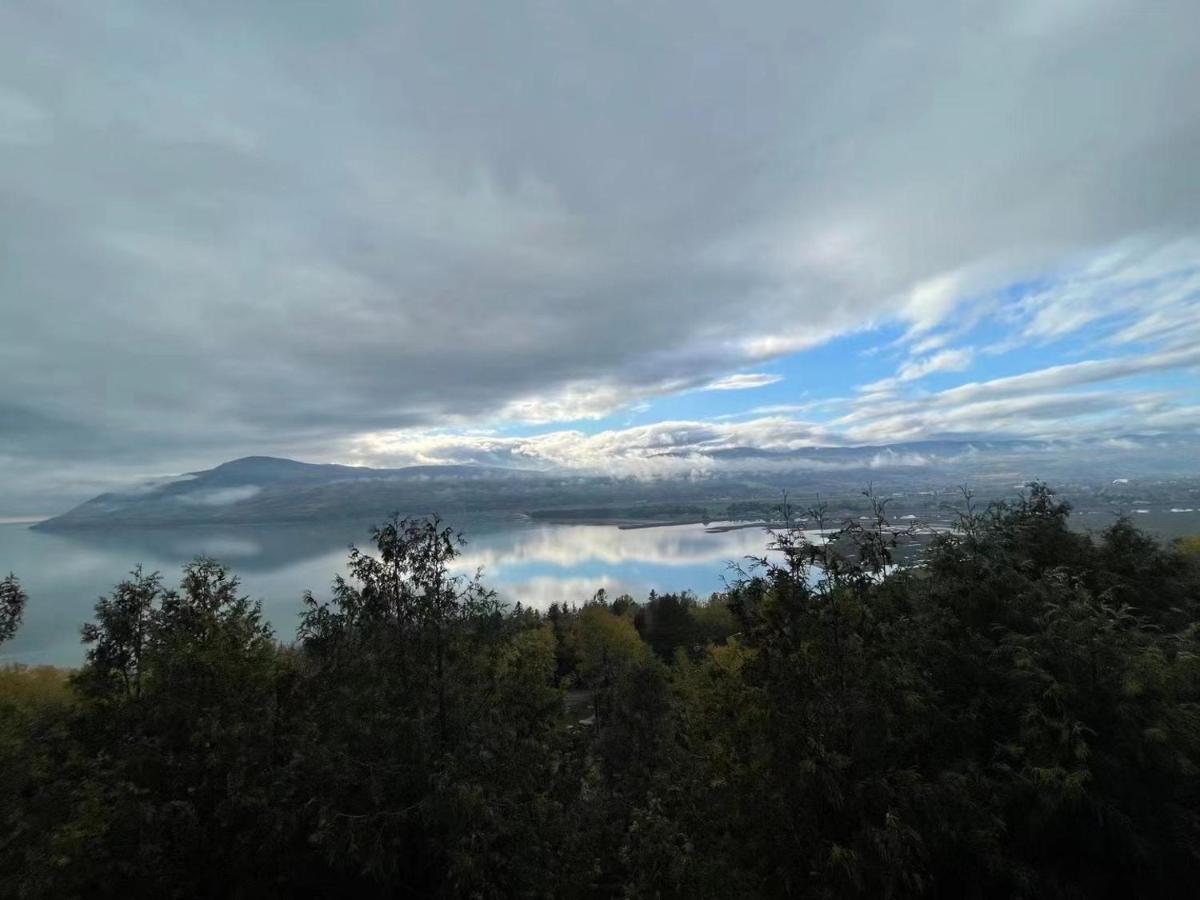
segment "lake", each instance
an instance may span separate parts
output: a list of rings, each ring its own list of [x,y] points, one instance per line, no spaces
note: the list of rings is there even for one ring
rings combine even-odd
[[[180,566],[200,554],[218,558],[241,578],[244,592],[260,602],[280,641],[293,638],[305,590],[327,599],[333,576],[346,573],[346,550],[351,543],[370,548],[369,528],[355,524],[254,526],[216,528],[94,529],[49,533],[30,530],[28,523],[0,523],[0,577],[13,570],[30,596],[24,622],[14,639],[0,648],[0,663],[77,665],[85,652],[79,642],[79,627],[91,618],[96,601],[140,562],[146,570],[161,570],[170,586],[177,584]],[[757,527],[712,532],[700,524],[623,529],[610,525],[567,525],[485,520],[457,524],[469,540],[458,565],[463,572],[483,568],[484,582],[506,600],[545,610],[552,602],[581,604],[602,587],[612,596],[626,592],[641,600],[653,589],[659,592],[689,590],[702,597],[723,588],[731,562],[762,554],[767,536]],[[1200,533],[1200,511],[1193,507],[1131,512],[1137,524],[1164,538]],[[1099,530],[1113,522],[1112,510],[1076,510],[1071,523],[1082,530]]]
[[[241,578],[244,592],[260,602],[281,641],[293,637],[305,589],[324,599],[335,574],[344,574],[348,544],[370,547],[368,530],[355,526],[251,526],[219,529],[97,530],[51,533],[30,530],[27,524],[0,524],[0,575],[15,571],[30,597],[23,624],[14,639],[0,648],[0,662],[70,665],[81,663],[80,626],[91,618],[96,601],[140,562],[147,570],[161,570],[168,584],[176,584],[180,566],[197,555],[209,555],[223,562]],[[502,599],[544,609],[554,602],[581,604],[602,587],[612,596],[627,592],[641,600],[653,589],[659,592],[689,589],[703,597],[723,587],[729,563],[763,551],[766,539],[759,527],[710,533],[701,524],[625,529],[607,525],[489,524],[464,529],[468,542],[458,563],[465,572],[482,566],[485,584],[497,590]]]

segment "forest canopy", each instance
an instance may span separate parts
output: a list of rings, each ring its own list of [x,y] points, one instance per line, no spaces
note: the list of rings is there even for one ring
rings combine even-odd
[[[919,554],[898,555],[909,531],[890,524],[885,503],[816,544],[788,524],[768,533],[762,559],[741,562],[722,594],[598,595],[581,606],[560,603],[540,611],[502,605],[480,577],[454,574],[463,538],[438,520],[392,519],[374,530],[371,551],[354,549],[326,599],[308,594],[297,635],[281,642],[226,568],[207,558],[186,565],[177,588],[139,568],[100,601],[82,633],[88,656],[77,672],[11,667],[0,672],[0,897],[425,896],[462,897],[1106,897],[1186,895],[1200,877],[1200,555],[1195,541],[1163,545],[1121,518],[1096,536],[1069,528],[1069,507],[1037,483],[1018,502],[964,503],[956,530],[935,536]],[[13,575],[0,583],[0,641],[12,636],[28,598]]]

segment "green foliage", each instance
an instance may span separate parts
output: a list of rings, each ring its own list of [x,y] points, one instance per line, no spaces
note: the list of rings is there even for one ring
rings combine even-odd
[[[22,620],[27,597],[15,575],[11,573],[0,582],[0,645],[10,639],[18,628]]]
[[[38,859],[25,851],[38,842],[41,830],[65,815],[65,810],[54,810],[51,816],[40,796],[42,786],[55,778],[56,748],[62,746],[73,700],[65,671],[48,667],[29,668],[12,666],[0,670],[0,862],[0,896],[20,896],[31,893],[27,888],[38,867]]]
[[[697,603],[691,593],[658,595],[652,592],[646,604],[637,610],[634,620],[638,633],[663,661],[670,661],[678,650],[693,651],[701,641],[697,621],[692,613]]]
[[[376,552],[350,551],[349,578],[336,578],[327,602],[308,596],[295,646],[280,648],[231,575],[209,559],[189,564],[176,591],[139,569],[101,601],[84,633],[88,663],[70,678],[52,670],[0,670],[0,897],[122,896],[771,897],[1106,897],[1187,895],[1200,873],[1200,568],[1187,542],[1164,548],[1122,519],[1095,537],[1070,530],[1069,509],[1041,484],[1021,499],[977,509],[968,494],[957,530],[934,537],[915,557],[912,531],[890,525],[884,502],[867,497],[872,514],[812,542],[785,506],[764,558],[746,568],[727,592],[703,604],[688,594],[609,599],[602,591],[580,608],[502,609],[478,578],[453,574],[462,539],[437,521],[390,520],[374,533]],[[824,526],[819,507],[806,520]]]
[[[562,698],[554,683],[554,632],[526,613],[503,616],[494,598],[477,580],[449,573],[462,539],[436,521],[393,520],[375,532],[379,557],[351,551],[351,581],[337,579],[329,604],[310,599],[300,630],[303,667],[298,682],[306,752],[290,773],[305,801],[304,831],[342,883],[355,878],[365,887],[401,883],[415,890],[504,895],[519,876],[521,844],[545,842],[545,830],[554,827],[555,804],[549,794]]]

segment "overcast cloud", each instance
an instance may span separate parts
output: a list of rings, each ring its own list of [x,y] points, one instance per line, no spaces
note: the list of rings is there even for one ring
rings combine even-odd
[[[431,440],[469,445],[532,440],[560,465],[611,467],[632,456],[629,428],[604,425],[597,435],[570,423],[655,411],[670,426],[672,398],[692,397],[799,399],[816,382],[851,398],[822,417],[751,417],[754,427],[693,420],[751,446],[780,442],[885,442],[941,434],[1111,433],[1113,417],[1136,415],[1164,430],[1196,430],[1195,338],[1200,338],[1200,9],[1195,2],[829,3],[234,3],[6,0],[0,21],[0,514],[49,511],[130,477],[184,471],[253,452],[341,462],[419,459]],[[804,354],[850,335],[878,336],[878,372],[860,382]],[[1022,372],[970,368],[1051,344],[1044,355],[1014,359],[1031,381],[986,386]],[[1108,389],[1103,382],[1155,374],[1174,382]],[[688,441],[677,429],[646,423],[656,439]],[[923,381],[957,376],[963,393]]]

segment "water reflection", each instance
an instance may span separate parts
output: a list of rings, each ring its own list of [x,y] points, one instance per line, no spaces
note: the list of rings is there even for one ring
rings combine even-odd
[[[700,524],[627,529],[598,525],[543,525],[484,535],[468,544],[461,561],[468,567],[483,566],[490,570],[511,569],[525,565],[542,565],[573,568],[592,563],[613,566],[641,563],[678,568],[711,563],[716,559],[739,559],[749,554],[761,552],[764,542],[763,532],[755,527],[713,533]]]
[[[220,528],[141,528],[87,529],[34,535],[71,547],[73,552],[98,553],[127,560],[126,567],[133,562],[172,568],[201,555],[214,557],[242,573],[274,570],[344,550],[352,543],[369,543],[369,529],[363,526],[342,524],[322,527],[295,525],[265,526],[243,526]]]
[[[21,577],[31,597],[24,625],[14,640],[0,651],[0,660],[75,665],[84,655],[78,640],[79,626],[91,617],[94,602],[136,564],[163,572],[168,583],[175,583],[180,565],[201,553],[221,560],[241,576],[246,593],[263,602],[264,611],[282,640],[293,636],[305,589],[324,597],[335,574],[345,573],[346,549],[352,543],[368,545],[368,529],[356,523],[339,523],[332,526],[263,526],[217,529],[118,529],[52,533],[35,532],[18,525],[0,525],[0,571],[13,570]],[[482,522],[463,527],[469,541],[460,562],[463,572],[483,568],[485,581],[507,601],[543,609],[554,602],[581,603],[598,589],[644,597],[648,592],[689,589],[703,596],[723,587],[729,564],[762,552],[766,538],[757,527],[712,533],[699,524],[624,530],[609,526]]]

